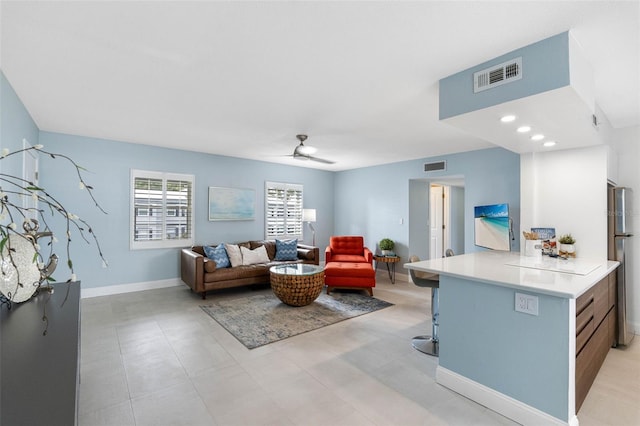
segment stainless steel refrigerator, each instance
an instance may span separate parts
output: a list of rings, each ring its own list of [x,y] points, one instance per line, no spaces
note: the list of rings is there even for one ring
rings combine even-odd
[[[633,232],[632,227],[633,213],[632,200],[633,194],[630,188],[609,186],[609,259],[619,261],[620,265],[617,270],[617,307],[618,311],[617,344],[622,345],[628,345],[634,337],[633,329],[628,316],[633,291],[632,286],[632,281],[627,263],[632,259],[631,253]]]

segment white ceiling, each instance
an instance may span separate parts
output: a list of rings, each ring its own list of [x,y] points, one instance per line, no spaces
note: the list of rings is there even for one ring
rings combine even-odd
[[[570,29],[594,68],[596,101],[614,128],[640,125],[640,1],[495,1],[353,2],[295,1],[291,2],[205,1],[193,2],[1,1],[0,66],[41,130],[153,145],[330,170],[342,170],[484,148],[495,145],[438,121],[438,80],[508,52]],[[318,148],[317,156],[336,161],[333,165],[291,159],[298,132],[310,135],[307,144]]]

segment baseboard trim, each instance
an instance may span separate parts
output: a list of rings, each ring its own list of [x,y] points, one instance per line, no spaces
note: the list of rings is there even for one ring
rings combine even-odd
[[[135,292],[163,288],[178,286],[182,285],[181,279],[177,278],[153,281],[126,284],[89,288],[81,288],[81,299],[89,298]]]
[[[575,415],[567,422],[561,420],[524,403],[445,368],[438,366],[436,370],[436,381],[440,384],[486,407],[523,425],[561,425],[578,426],[579,422]]]

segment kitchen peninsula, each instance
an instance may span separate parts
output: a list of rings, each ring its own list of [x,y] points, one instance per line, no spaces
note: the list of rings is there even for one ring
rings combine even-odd
[[[615,271],[619,262],[578,259],[561,259],[525,257],[513,252],[485,251],[406,264],[406,268],[440,274],[439,363],[435,377],[439,383],[477,402],[522,424],[579,424],[576,414],[615,336]]]

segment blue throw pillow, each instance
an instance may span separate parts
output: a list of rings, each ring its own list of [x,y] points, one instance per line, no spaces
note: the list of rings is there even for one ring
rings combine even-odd
[[[297,239],[291,240],[280,240],[276,239],[276,252],[274,260],[279,261],[293,261],[298,259],[297,252]]]
[[[231,264],[224,246],[224,244],[221,244],[216,247],[205,246],[204,249],[205,255],[211,260],[215,261],[217,268],[226,268],[231,266]]]

